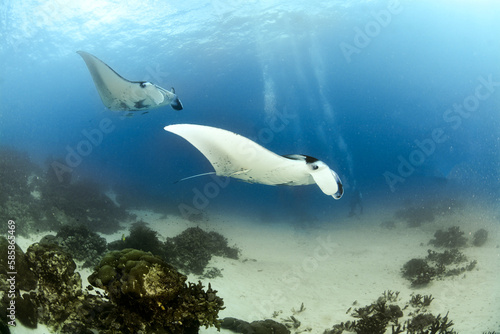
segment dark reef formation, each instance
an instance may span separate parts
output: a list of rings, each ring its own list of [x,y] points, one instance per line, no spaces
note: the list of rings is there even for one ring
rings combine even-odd
[[[478,247],[483,246],[486,242],[488,238],[488,232],[484,229],[480,229],[474,233],[472,242],[474,246]]]
[[[168,238],[164,247],[165,261],[187,274],[192,273],[201,275],[210,260],[212,256],[220,256],[238,260],[239,254],[239,249],[227,246],[227,238],[216,232],[207,232],[197,227],[187,229],[177,236],[172,238]]]
[[[83,262],[83,267],[95,267],[100,261],[107,248],[107,244],[106,239],[104,239],[84,225],[74,226],[66,225],[61,227],[56,236],[51,235],[47,235],[40,240],[40,244],[57,244],[65,251],[71,255],[74,259]]]
[[[409,227],[418,227],[427,222],[433,222],[437,216],[442,216],[447,215],[463,207],[462,203],[452,199],[442,199],[438,201],[422,201],[420,204],[408,205],[406,207],[395,212],[394,217],[400,220],[406,221]]]
[[[434,233],[434,238],[428,242],[436,247],[456,248],[465,247],[467,243],[467,239],[464,236],[464,232],[460,230],[459,226],[453,226],[448,229],[448,231],[438,230]]]
[[[160,258],[149,253],[132,249],[125,249],[121,251],[112,251],[105,256],[96,270],[88,279],[91,284],[106,291],[110,300],[115,306],[114,317],[119,317],[124,328],[133,333],[143,332],[148,333],[197,333],[200,326],[220,326],[217,318],[219,310],[223,309],[223,301],[210,286],[205,292],[201,283],[196,284],[190,283],[186,285],[186,277],[178,272]]]
[[[63,250],[58,244],[48,242],[32,244],[24,254],[21,249],[16,248],[16,320],[30,328],[36,328],[38,323],[46,324],[54,333],[93,333],[97,332],[105,334],[146,333],[186,334],[197,333],[200,326],[219,326],[218,311],[223,309],[223,301],[210,286],[205,290],[201,283],[195,284],[186,281],[186,277],[159,258],[143,251],[129,249],[107,253],[99,265],[89,279],[92,284],[105,290],[107,295],[89,293],[95,288],[89,286],[86,290],[82,290],[82,282],[71,255]],[[7,264],[0,258],[0,291],[4,292],[0,307],[6,307],[8,303]],[[7,253],[8,241],[0,236],[0,251]],[[7,322],[3,314],[0,318],[1,326]]]
[[[254,321],[249,323],[245,321],[229,317],[227,317],[222,320],[221,327],[222,328],[230,330],[235,333],[254,334],[290,334],[290,330],[284,325],[277,322],[273,320],[268,319],[260,321]]]
[[[9,149],[0,147],[0,184],[2,184],[2,191],[0,195],[0,217],[4,222],[10,219],[24,223],[18,225],[17,234],[26,236],[33,231],[40,231],[58,230],[65,225],[84,225],[92,230],[107,233],[112,233],[119,229],[119,222],[132,219],[131,215],[122,207],[117,206],[96,184],[87,181],[71,182],[71,173],[65,173],[63,178],[59,179],[54,170],[49,165],[46,172],[30,161],[28,155]]]
[[[16,243],[15,248],[15,268],[17,273],[16,282],[16,288],[23,290],[30,290],[36,288],[36,283],[34,274],[30,270],[28,261],[25,254],[20,247]],[[0,287],[4,288],[3,287],[6,281],[7,277],[7,272],[10,272],[12,270],[8,270],[8,264],[7,259],[9,241],[4,237],[0,235],[0,251],[2,255],[0,258]]]
[[[402,270],[402,276],[410,281],[413,287],[425,285],[429,283],[434,279],[437,274],[435,269],[429,265],[425,259],[413,258],[404,264]]]
[[[454,323],[448,319],[448,314],[442,318],[440,315],[435,316],[427,312],[427,308],[433,300],[432,296],[423,296],[419,295],[413,296],[410,300],[401,307],[399,296],[399,292],[386,291],[376,302],[366,306],[354,309],[351,314],[356,320],[344,322],[334,325],[331,329],[325,330],[323,334],[341,334],[345,332],[353,332],[359,334],[385,334],[389,328],[393,334],[405,333],[410,334],[456,334],[452,327]],[[406,320],[402,320],[404,316],[403,311],[407,312]],[[350,308],[347,313],[351,312]]]
[[[82,303],[81,300],[84,296],[81,286],[81,279],[79,273],[75,272],[76,266],[70,255],[62,250],[59,246],[52,244],[43,244],[35,243],[28,248],[26,255],[31,271],[36,275],[37,289],[24,294],[25,299],[28,295],[32,304],[32,308],[35,313],[33,317],[38,319],[39,322],[45,324],[56,331],[67,333],[64,329],[65,323],[78,319]]]
[[[43,216],[43,209],[40,202],[40,194],[39,189],[41,182],[42,170],[32,163],[27,155],[4,147],[0,147],[0,183],[2,187],[0,194],[0,219],[6,223],[9,219],[23,221],[23,225],[17,227],[16,232],[20,235],[27,235],[36,222],[40,221]]]
[[[147,227],[145,222],[140,221],[133,224],[129,230],[129,236],[123,238],[109,243],[108,248],[111,250],[120,250],[128,248],[131,248],[153,253],[156,255],[163,256],[164,251],[163,248],[163,243],[159,240],[157,232]]]
[[[168,239],[164,243],[159,240],[157,232],[152,230],[143,222],[138,222],[131,227],[129,236],[123,238],[109,243],[108,248],[111,250],[119,250],[129,248],[133,248],[148,251],[159,256],[178,270],[186,274],[193,273],[199,275],[203,274],[212,256],[219,256],[234,259],[238,259],[239,255],[239,250],[234,247],[229,247],[226,238],[217,232],[207,232],[197,227],[188,228],[178,235]],[[220,270],[216,268],[211,268],[205,275],[212,278],[217,276],[221,276]]]
[[[63,223],[75,225],[84,225],[93,231],[105,233],[113,233],[120,229],[119,221],[127,221],[133,218],[125,209],[115,204],[103,191],[97,184],[87,181],[80,181],[72,183],[70,179],[61,182],[58,178],[53,169],[49,168],[45,176],[44,182],[41,187],[42,195],[41,201],[43,206],[51,215],[46,215],[46,220],[51,221],[50,225],[52,226]]]
[[[9,326],[7,322],[7,319],[3,313],[1,316],[0,314],[0,333],[3,334],[11,334]]]
[[[422,225],[422,223],[429,222],[433,222],[435,219],[435,215],[434,210],[428,208],[424,206],[425,207],[410,207],[403,209],[397,211],[394,216],[395,218],[401,220],[406,221],[409,227],[418,227]]]
[[[459,265],[468,261],[466,256],[457,249],[447,250],[441,253],[429,249],[428,254],[425,259],[419,258],[415,258],[410,260],[403,265],[402,272],[402,276],[410,281],[412,286],[416,287],[425,285],[436,279],[442,279],[448,276],[455,276],[474,269],[477,263],[475,260],[463,266]]]
[[[434,235],[434,239],[430,240],[428,243],[436,247],[455,248],[462,248],[468,246],[469,240],[465,237],[465,233],[457,226],[452,226],[454,227],[450,227],[445,231],[441,230],[437,230]],[[488,238],[488,232],[484,229],[480,229],[474,233],[471,241],[473,246],[479,247],[484,245]]]
[[[478,261],[474,260],[464,264],[469,259],[457,248],[464,248],[467,244],[467,238],[464,237],[464,232],[457,226],[449,228],[447,231],[437,230],[434,235],[434,239],[429,240],[429,244],[439,247],[451,248],[440,253],[429,249],[428,254],[425,258],[414,258],[405,263],[402,268],[402,276],[410,281],[412,286],[416,287],[425,285],[436,279],[443,279],[448,276],[455,276],[474,269]],[[475,234],[484,236],[484,230],[480,230]]]
[[[36,288],[36,278],[30,267],[26,254],[15,244],[15,267],[17,274],[15,278],[16,318],[20,323],[29,328],[35,328],[37,320],[36,315],[33,309],[29,294],[21,295],[19,291],[29,291]],[[6,238],[0,236],[0,252],[5,255],[0,257],[0,289],[4,294],[0,304],[1,309],[6,311],[10,301],[9,294],[13,293],[10,289],[9,279],[12,277],[6,273],[13,271],[9,269],[7,256],[9,243]],[[6,317],[6,312],[1,312],[0,315],[1,322],[7,324],[8,320]]]

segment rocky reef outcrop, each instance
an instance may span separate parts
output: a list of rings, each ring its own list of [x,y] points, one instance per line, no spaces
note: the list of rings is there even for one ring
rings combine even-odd
[[[214,326],[219,327],[218,316],[219,310],[223,309],[223,301],[210,286],[204,291],[202,284],[186,283],[186,277],[178,272],[171,266],[158,257],[146,252],[133,249],[125,249],[121,251],[112,251],[105,256],[96,270],[89,278],[89,282],[94,286],[105,290],[111,302],[116,305],[116,317],[126,314],[130,315],[121,319],[123,325],[126,329],[135,333],[141,332],[148,333],[197,333],[200,326]],[[144,319],[139,323],[137,319]]]
[[[60,246],[54,243],[36,243],[31,245],[24,254],[16,245],[16,263],[17,277],[15,295],[17,321],[30,328],[36,328],[39,322],[46,325],[54,332],[62,333],[150,333],[185,334],[198,333],[200,327],[219,326],[218,312],[224,308],[223,301],[209,285],[206,289],[200,282],[196,283],[187,282],[187,278],[160,258],[144,251],[129,249],[107,253],[89,278],[90,285],[86,289],[82,289],[82,280],[71,255]],[[3,308],[10,302],[8,295],[9,284],[0,284],[0,291],[4,293],[1,302]],[[3,259],[0,263],[0,282],[7,282],[7,265]],[[0,250],[7,252],[8,240],[0,237]],[[93,287],[104,289],[104,295]],[[7,319],[2,318],[0,323],[5,324]]]

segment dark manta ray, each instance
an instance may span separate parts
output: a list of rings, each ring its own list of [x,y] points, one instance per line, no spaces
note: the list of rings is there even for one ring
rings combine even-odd
[[[259,183],[269,185],[287,185],[291,186],[317,184],[324,193],[338,199],[342,198],[343,190],[341,181],[337,174],[324,163],[315,158],[297,154],[281,156],[270,151],[247,138],[229,131],[208,126],[189,124],[177,124],[166,126],[164,129],[180,136],[187,140],[194,146],[207,158],[214,168],[216,175],[236,178],[251,183]]]
[[[105,106],[111,110],[120,111],[143,111],[163,106],[169,104],[174,110],[183,110],[182,104],[175,93],[174,88],[170,91],[149,82],[143,81],[130,81],[124,78],[117,73],[110,67],[96,57],[83,51],[76,52],[83,58],[91,74],[96,87]]]

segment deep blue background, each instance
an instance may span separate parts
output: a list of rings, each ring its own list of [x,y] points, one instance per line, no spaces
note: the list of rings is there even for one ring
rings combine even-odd
[[[206,210],[221,213],[236,211],[257,219],[324,220],[346,215],[354,185],[361,191],[366,204],[396,203],[408,196],[429,196],[437,192],[449,197],[474,198],[498,206],[500,167],[500,85],[455,129],[442,118],[446,111],[473,94],[482,77],[500,83],[500,4],[492,1],[442,1],[437,4],[430,1],[355,1],[212,1],[141,1],[124,3],[117,1],[18,1],[10,0],[2,2],[0,20],[0,143],[29,153],[33,160],[43,165],[66,156],[68,146],[74,148],[84,139],[82,131],[96,129],[102,119],[109,118],[114,129],[74,170],[73,179],[91,178],[116,191],[139,197],[134,200],[162,205],[174,213],[181,202],[192,207],[196,190],[203,191],[214,179],[205,177],[174,184],[180,178],[213,170],[207,160],[185,140],[162,130],[165,125],[177,123],[205,124],[230,130],[253,139],[278,154],[300,153],[317,157],[339,173],[346,188],[345,197],[338,201],[326,196],[315,186],[289,188],[247,184],[233,180],[223,189],[210,193]],[[86,67],[76,50],[84,50],[96,55],[129,80],[149,80],[166,88],[174,87],[185,107],[181,112],[167,107],[129,118],[108,110],[103,106]],[[403,183],[398,183],[391,189],[383,175],[387,172],[398,174],[399,155],[406,160],[417,147],[414,142],[428,139],[435,128],[442,128],[447,137]],[[367,46],[361,47],[347,59],[341,49],[342,44],[354,46],[357,31],[378,25],[374,17],[397,7],[388,23],[374,31]],[[286,115],[284,128],[269,135],[274,115]]]

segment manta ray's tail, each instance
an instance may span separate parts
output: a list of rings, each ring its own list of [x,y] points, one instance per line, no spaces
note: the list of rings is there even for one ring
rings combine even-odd
[[[191,176],[184,178],[181,179],[174,182],[174,184],[193,178],[202,176],[216,174],[216,172],[206,172],[208,173],[204,173]]]

